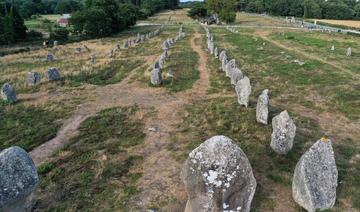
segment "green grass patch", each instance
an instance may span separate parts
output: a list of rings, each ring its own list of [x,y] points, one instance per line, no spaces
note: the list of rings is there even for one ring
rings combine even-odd
[[[120,211],[125,210],[128,200],[137,192],[136,183],[141,176],[141,173],[135,173],[131,170],[140,164],[143,159],[137,155],[132,155],[128,153],[128,148],[141,144],[144,138],[142,123],[131,118],[138,108],[135,107],[125,107],[107,109],[100,112],[95,116],[87,119],[81,124],[79,135],[72,139],[70,144],[65,148],[55,155],[57,159],[50,165],[39,166],[41,179],[40,184],[40,188],[37,195],[37,200],[34,210],[47,211],[100,211],[109,210]]]
[[[76,75],[72,76],[70,76],[70,80],[76,85],[74,86],[82,84],[80,83],[85,83],[104,86],[102,85],[114,84],[119,82],[125,78],[130,72],[131,71],[136,68],[143,64],[144,61],[140,60],[132,61],[126,60],[117,60],[111,62],[100,70],[96,70],[92,72],[87,72],[83,71]]]
[[[4,102],[0,102],[0,149],[2,150],[11,146],[19,146],[23,148],[27,151],[30,151],[36,147],[49,140],[56,136],[57,132],[62,124],[55,121],[62,117],[56,112],[47,110],[40,107],[30,106],[24,106],[19,103],[14,105],[8,105]]]

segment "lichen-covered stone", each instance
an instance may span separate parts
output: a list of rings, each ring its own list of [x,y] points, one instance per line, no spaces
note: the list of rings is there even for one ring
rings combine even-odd
[[[226,74],[227,77],[230,77],[230,74],[231,70],[236,68],[236,61],[237,60],[233,59],[229,61],[228,61],[225,66],[225,70],[224,70]]]
[[[28,154],[24,150],[19,147],[11,147],[4,150],[0,153],[0,211],[25,211],[26,207],[27,198],[34,190],[39,180],[36,168],[32,160]]]
[[[245,76],[245,77],[240,80],[236,83],[235,88],[237,95],[238,103],[243,106],[248,107],[249,99],[249,97],[251,93],[251,86],[249,78]]]
[[[313,212],[317,210],[323,210],[332,208],[334,206],[336,199],[336,193],[338,173],[335,161],[334,152],[332,146],[332,141],[326,138],[322,138],[313,145],[300,159],[296,166],[293,178],[292,189],[294,201],[310,212]]]
[[[267,89],[265,89],[261,94],[258,99],[257,103],[256,114],[256,119],[258,123],[261,123],[267,125],[268,123],[268,116],[269,98],[268,94],[269,90]]]
[[[50,81],[56,81],[61,79],[61,76],[59,70],[56,68],[49,68],[45,73],[46,78]]]
[[[3,100],[9,102],[9,103],[13,103],[17,102],[16,92],[15,90],[10,84],[6,83],[2,86],[1,93],[1,95]]]
[[[293,121],[290,117],[287,111],[285,110],[278,115],[273,118],[272,121],[273,132],[271,136],[271,142],[270,146],[276,153],[281,154],[286,154],[292,149],[295,136],[296,132],[296,127]]]
[[[235,84],[244,77],[242,71],[240,69],[236,68],[233,68],[229,70],[229,76],[231,80],[231,84],[233,85],[237,85]]]
[[[188,158],[184,164],[181,175],[187,191],[188,197],[185,212],[197,212],[234,211],[248,212],[256,189],[256,181],[253,175],[252,168],[246,155],[230,138],[223,136],[214,136],[206,141],[190,153]]]
[[[161,70],[159,69],[153,69],[151,73],[151,81],[152,85],[160,85],[162,83],[162,79]]]
[[[26,81],[29,85],[36,85],[40,83],[41,81],[41,75],[39,73],[35,72],[31,71],[33,72],[28,72],[28,75]]]

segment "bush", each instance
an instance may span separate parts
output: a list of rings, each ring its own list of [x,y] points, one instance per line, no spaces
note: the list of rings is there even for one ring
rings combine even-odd
[[[188,16],[194,19],[196,19],[200,17],[205,17],[207,14],[207,9],[206,9],[204,4],[202,3],[198,3],[200,4],[194,4],[190,10],[188,12]]]
[[[221,20],[227,23],[231,23],[235,22],[236,17],[236,13],[232,11],[222,10],[219,15],[220,20]]]
[[[50,33],[50,39],[53,40],[64,41],[68,40],[69,31],[65,28],[57,28],[59,29],[55,29],[54,32]]]
[[[42,33],[34,30],[29,30],[31,31],[27,32],[27,38],[30,39],[42,38]]]

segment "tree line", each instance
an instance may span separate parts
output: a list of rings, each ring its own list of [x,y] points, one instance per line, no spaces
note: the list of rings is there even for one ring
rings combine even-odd
[[[214,13],[218,14],[221,20],[227,22],[233,22],[235,19],[235,11],[243,11],[257,13],[265,13],[280,16],[292,16],[308,18],[338,19],[355,19],[360,20],[360,1],[356,0],[205,0],[205,3],[193,3],[188,15],[194,18],[202,17]]]
[[[175,9],[178,5],[178,0],[4,0],[0,2],[0,44],[7,44],[25,40],[28,33],[23,19],[27,19],[34,15],[49,14],[58,14],[71,13],[72,17],[70,20],[72,33],[80,35],[85,35],[89,37],[97,37],[106,36],[117,33],[130,26],[135,24],[138,19],[143,19],[163,9]],[[58,29],[61,32],[66,32],[67,30]]]

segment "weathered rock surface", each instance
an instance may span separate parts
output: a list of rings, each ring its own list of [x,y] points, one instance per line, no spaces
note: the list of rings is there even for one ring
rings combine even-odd
[[[1,151],[0,156],[0,211],[25,211],[27,198],[34,190],[39,180],[36,168],[32,160],[28,154],[24,150],[19,147],[12,147]]]
[[[310,212],[318,210],[323,210],[332,208],[335,204],[338,173],[335,161],[333,148],[332,147],[332,141],[326,138],[323,138],[316,142],[300,159],[296,166],[293,178],[292,191],[294,200],[301,206]]]
[[[221,52],[219,56],[219,60],[222,61],[225,56],[227,59],[227,55],[225,50],[224,50],[222,51]]]
[[[244,78],[240,80],[236,83],[235,88],[237,95],[238,99],[238,103],[243,106],[248,107],[249,99],[249,97],[251,93],[251,86],[249,78],[245,76]]]
[[[41,81],[41,75],[39,73],[35,72],[31,71],[33,72],[28,72],[27,80],[26,80],[29,85],[36,85],[40,83]]]
[[[233,68],[229,70],[230,72],[229,71],[229,76],[231,80],[231,84],[233,85],[237,85],[235,84],[244,77],[242,71],[240,69],[236,68]]]
[[[60,80],[61,78],[61,76],[59,70],[56,68],[49,68],[45,73],[45,75],[49,81],[53,81]]]
[[[16,92],[15,90],[10,84],[6,83],[2,86],[1,93],[2,99],[10,103],[15,103],[17,101]]]
[[[285,110],[278,115],[273,118],[272,121],[273,132],[271,136],[271,146],[274,151],[279,154],[286,154],[292,149],[295,136],[296,132],[296,127],[293,121],[290,117],[287,111]]]
[[[268,94],[269,90],[267,89],[265,89],[261,94],[258,99],[257,103],[256,114],[256,119],[258,123],[261,123],[267,125],[268,123],[268,116],[269,98]]]
[[[226,63],[225,68],[226,76],[229,77],[230,77],[230,74],[228,74],[232,71],[231,70],[236,68],[236,61],[237,60],[234,59],[230,60],[230,61]]]
[[[245,212],[250,211],[251,204],[256,188],[256,181],[253,175],[252,168],[246,155],[230,138],[223,136],[214,136],[206,141],[190,153],[188,158],[184,164],[181,175],[185,185],[188,196],[188,201],[186,207],[185,212],[204,212],[227,211],[238,211]]]
[[[151,73],[151,83],[154,85],[160,85],[162,82],[161,70],[159,69],[153,69]]]

